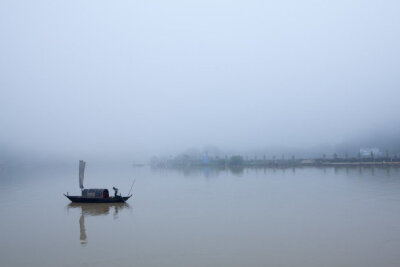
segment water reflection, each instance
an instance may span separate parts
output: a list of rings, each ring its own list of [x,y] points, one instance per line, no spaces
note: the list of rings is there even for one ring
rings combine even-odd
[[[230,172],[234,175],[242,175],[244,171],[244,168],[240,166],[234,166],[229,168]]]
[[[106,216],[112,213],[114,219],[118,219],[118,216],[121,211],[125,209],[131,209],[128,203],[109,203],[105,204],[75,203],[71,203],[67,206],[67,210],[74,209],[79,209],[81,214],[79,219],[80,237],[80,242],[83,247],[87,244],[87,237],[85,223],[85,217],[98,216]]]
[[[286,172],[281,168],[238,169],[239,177],[228,169],[174,169],[153,170],[148,168],[135,168],[133,176],[131,169],[109,166],[92,174],[98,184],[108,185],[111,177],[116,177],[113,183],[129,189],[130,183],[126,177],[139,177],[138,197],[128,205],[80,204],[70,204],[60,193],[70,188],[76,188],[76,169],[51,171],[44,170],[33,173],[26,171],[0,173],[0,210],[4,215],[0,221],[1,235],[0,250],[1,266],[37,266],[50,267],[62,262],[67,266],[194,266],[272,266],[325,267],[348,266],[356,267],[399,266],[400,254],[400,168],[374,167],[374,177],[370,168],[364,166],[352,167],[341,166],[336,168],[337,176],[333,167],[319,167],[288,168]],[[17,195],[30,195],[29,203],[17,197]],[[62,240],[55,247],[54,240]],[[49,189],[46,194],[42,194],[44,188]]]
[[[367,174],[371,176],[376,176],[377,174],[387,176],[391,176],[391,173],[395,172],[399,172],[400,167],[394,166],[336,166],[328,167],[324,166],[318,167],[310,167],[306,166],[298,167],[275,167],[269,168],[257,166],[246,167],[242,166],[226,166],[222,167],[218,166],[194,167],[186,166],[188,167],[173,167],[169,168],[165,167],[161,168],[152,167],[152,171],[167,174],[172,170],[183,173],[185,177],[202,175],[206,178],[217,177],[221,174],[225,175],[230,174],[237,176],[250,175],[265,175],[269,173],[275,174],[279,173],[284,175],[288,173],[295,176],[297,171],[316,170],[320,170],[324,176],[330,175],[332,171],[335,176],[339,176],[344,173],[347,177],[356,174],[359,176],[363,176]]]

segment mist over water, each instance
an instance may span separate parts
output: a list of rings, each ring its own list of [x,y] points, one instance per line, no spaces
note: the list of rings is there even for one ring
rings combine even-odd
[[[400,1],[380,1],[252,1],[125,1],[86,0],[20,1],[3,0],[0,4],[0,214],[0,266],[323,266],[382,267],[399,266],[400,232],[400,119],[400,75]],[[72,204],[62,193],[78,196],[78,160],[87,161],[84,188],[117,188],[126,196],[135,178],[134,195],[127,203],[110,205]]]
[[[46,1],[3,1],[0,13],[0,59],[0,144],[4,153],[46,160],[92,158],[111,160],[131,159],[142,160],[158,154],[175,154],[190,148],[200,149],[212,144],[223,150],[241,151],[277,148],[282,151],[286,148],[306,149],[321,145],[329,146],[371,135],[377,132],[392,135],[399,132],[399,91],[398,70],[400,59],[398,34],[400,30],[399,1],[387,1],[380,3],[360,1],[338,1],[327,3],[288,1],[279,2],[259,1],[242,2],[220,1],[170,2],[154,1],[143,3],[127,1],[112,3],[105,1],[56,1],[50,4]]]
[[[193,172],[183,172],[179,170],[152,170],[148,168],[114,167],[92,167],[86,178],[89,185],[118,186],[124,194],[128,191],[132,177],[136,178],[134,197],[125,204],[71,204],[61,193],[79,193],[75,168],[29,172],[6,172],[1,174],[2,185],[0,189],[1,235],[0,252],[1,264],[5,266],[108,266],[112,264],[118,266],[264,266],[396,266],[399,261],[400,236],[399,211],[400,172],[398,168],[342,168],[246,169],[239,173],[226,170],[215,172],[205,169]]]

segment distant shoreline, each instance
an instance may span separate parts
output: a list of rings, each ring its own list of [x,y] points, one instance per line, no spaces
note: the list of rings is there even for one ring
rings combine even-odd
[[[322,164],[323,167],[324,166],[400,166],[400,162],[396,162],[398,161],[394,162],[334,162],[326,163]],[[317,166],[322,166],[320,165]]]
[[[195,168],[200,167],[223,168],[251,168],[255,167],[260,168],[280,168],[303,167],[373,167],[371,166],[381,167],[400,166],[400,160],[397,158],[384,158],[374,159],[370,158],[358,159],[353,158],[349,159],[344,159],[340,158],[334,159],[301,159],[261,160],[245,160],[236,156],[228,160],[219,159],[208,162],[203,162],[200,160],[175,160],[177,159],[163,161],[153,162],[149,165],[155,168]]]

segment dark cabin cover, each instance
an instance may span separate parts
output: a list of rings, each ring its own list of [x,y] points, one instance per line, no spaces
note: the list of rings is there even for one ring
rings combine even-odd
[[[108,198],[109,196],[109,191],[106,189],[86,189],[82,190],[82,197],[89,198]]]

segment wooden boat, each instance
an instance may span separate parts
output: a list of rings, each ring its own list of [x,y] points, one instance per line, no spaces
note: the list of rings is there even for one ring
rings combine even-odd
[[[118,190],[117,188],[112,188],[116,191],[114,196],[109,196],[109,191],[106,189],[84,189],[83,184],[84,177],[84,173],[86,162],[80,159],[79,164],[79,184],[82,193],[81,196],[71,196],[67,194],[63,195],[68,198],[71,202],[78,203],[119,203],[127,201],[132,195],[122,196],[117,194]]]
[[[122,203],[128,200],[131,196],[132,195],[127,196],[107,197],[108,198],[98,197],[93,197],[75,196],[71,196],[64,194],[71,202],[78,203]]]

